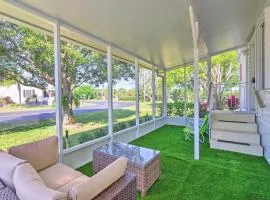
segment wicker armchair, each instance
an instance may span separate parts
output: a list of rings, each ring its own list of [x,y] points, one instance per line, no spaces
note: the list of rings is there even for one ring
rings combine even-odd
[[[136,177],[132,174],[126,172],[127,159],[123,157],[119,158],[105,169],[90,178],[75,170],[58,162],[58,155],[57,151],[58,147],[57,137],[51,137],[46,139],[10,148],[8,152],[0,152],[0,163],[7,163],[1,167],[0,178],[4,181],[4,185],[10,186],[20,199],[34,200],[38,199],[43,200],[61,200],[76,199],[87,200],[91,199],[100,200],[136,200]]]

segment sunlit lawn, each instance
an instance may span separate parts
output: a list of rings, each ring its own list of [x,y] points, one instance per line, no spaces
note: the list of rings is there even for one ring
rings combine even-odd
[[[55,106],[53,105],[32,105],[34,106],[28,105],[24,105],[12,104],[12,105],[0,107],[0,113],[16,112],[29,111],[46,110],[51,110],[55,109]],[[81,102],[79,108],[87,106],[95,105],[92,103],[86,102],[82,101],[84,102]]]
[[[51,136],[56,134],[55,119],[49,119],[45,120],[19,123],[15,124],[0,124],[0,149],[5,150],[11,146],[17,145],[41,139]],[[78,144],[82,143],[82,140],[91,138],[91,135],[96,134],[97,130],[102,128],[105,132],[100,134],[107,134],[107,127],[108,111],[98,111],[100,112],[95,112],[77,115],[76,118],[78,124],[75,126],[64,127],[64,136],[67,129],[69,134],[70,146],[74,146]],[[127,122],[131,121],[135,121],[136,117],[135,106],[118,109],[114,109],[113,112],[114,124]],[[147,114],[151,119],[152,109],[151,104],[147,103],[140,103],[140,117],[144,118]],[[90,137],[82,137],[86,135]],[[99,133],[97,136],[100,137]]]

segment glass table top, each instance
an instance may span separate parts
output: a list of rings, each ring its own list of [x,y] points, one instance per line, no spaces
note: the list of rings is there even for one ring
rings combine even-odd
[[[146,148],[120,142],[110,142],[105,145],[96,149],[96,151],[97,151],[112,155],[112,156],[119,157],[123,156],[127,158],[131,162],[133,162],[140,165],[145,165],[155,158],[160,152],[156,150]]]

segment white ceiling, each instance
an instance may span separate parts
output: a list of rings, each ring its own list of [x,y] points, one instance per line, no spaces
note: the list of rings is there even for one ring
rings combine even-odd
[[[203,37],[208,48],[210,54],[214,54],[221,51],[246,44],[248,37],[253,26],[255,26],[258,19],[262,13],[266,2],[265,0],[193,0],[194,9],[196,14],[199,19],[200,27]]]
[[[65,35],[73,35],[76,39],[98,48],[103,48],[99,41],[110,44],[114,47],[116,54],[122,54],[126,59],[130,59],[130,55],[135,56],[146,62],[151,63],[160,67],[172,67],[182,65],[193,60],[193,46],[191,29],[187,1],[185,0],[75,0],[7,0],[5,1],[28,11],[14,11],[14,8],[0,8],[0,12],[11,15],[42,27],[50,28],[51,24],[47,25],[45,20],[49,21],[53,18],[60,18],[64,24],[76,29],[80,29],[86,35],[91,35],[96,41],[88,41],[86,37],[83,38],[78,35],[68,33],[65,28]],[[251,28],[257,21],[264,7],[266,0],[192,0],[195,12],[198,17],[201,34],[210,53],[213,53],[243,45],[245,44]],[[206,56],[207,50],[202,40],[199,43],[201,57]],[[34,15],[39,15],[39,18],[34,19]],[[34,14],[29,17],[29,12]],[[40,18],[45,16],[46,20]]]

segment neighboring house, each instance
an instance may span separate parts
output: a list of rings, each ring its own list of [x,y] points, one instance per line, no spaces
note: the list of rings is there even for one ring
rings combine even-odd
[[[54,99],[54,87],[50,85],[48,85],[47,90],[42,90],[38,88],[21,85],[21,102],[22,104],[26,104],[28,100],[35,96],[37,97],[37,101],[33,103],[36,103],[44,105],[49,105],[53,103]],[[0,98],[3,98],[8,96],[11,97],[12,101],[15,103],[19,104],[20,102],[20,96],[17,84],[12,84],[14,85],[6,86],[0,86]],[[31,102],[28,102],[28,104],[31,104]]]

